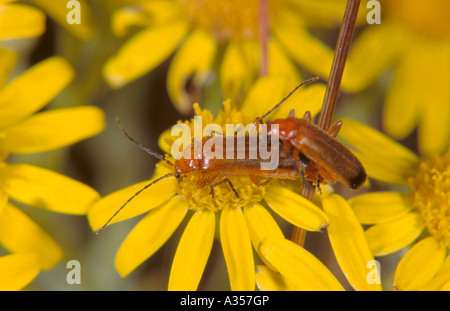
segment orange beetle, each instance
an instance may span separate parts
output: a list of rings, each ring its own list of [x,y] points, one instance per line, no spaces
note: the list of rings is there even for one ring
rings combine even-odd
[[[304,175],[305,179],[317,184],[319,186],[321,182],[331,184],[337,181],[340,181],[352,189],[359,189],[364,183],[367,176],[363,166],[350,150],[335,139],[342,124],[341,120],[335,124],[326,131],[311,122],[311,116],[308,111],[303,118],[296,118],[294,110],[291,110],[287,118],[268,122],[268,135],[273,135],[277,134],[283,143],[283,150],[292,155],[299,165],[303,167]],[[278,127],[272,127],[275,123]]]

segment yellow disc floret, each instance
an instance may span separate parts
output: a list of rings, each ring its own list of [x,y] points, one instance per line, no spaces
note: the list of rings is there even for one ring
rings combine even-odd
[[[416,206],[421,216],[425,222],[429,233],[449,247],[450,240],[450,148],[444,156],[431,158],[424,161],[420,164],[417,175],[409,179],[409,184],[415,199]]]
[[[199,179],[204,178],[203,174],[212,174],[217,173],[214,171],[208,172],[197,170],[193,170],[181,175],[175,180],[176,184],[177,194],[184,198],[188,204],[189,208],[193,210],[207,209],[215,211],[222,210],[225,206],[236,207],[241,207],[247,204],[252,203],[260,202],[264,196],[265,192],[265,188],[268,184],[258,186],[253,182],[247,174],[238,175],[222,174],[219,173],[212,183],[212,185],[228,178],[229,182],[224,182],[214,186],[212,191],[210,185],[205,185],[198,187]],[[196,116],[202,116],[203,128],[209,123],[215,123],[222,127],[224,133],[226,133],[226,124],[236,123],[246,125],[254,121],[247,118],[241,112],[234,108],[229,100],[224,102],[224,109],[219,111],[217,119],[213,120],[211,113],[207,110],[201,110],[198,104],[193,105]],[[170,147],[178,137],[171,136],[170,130],[162,134],[160,138],[160,145],[164,151],[170,152]],[[194,129],[194,119],[182,123],[188,125],[193,134]],[[173,158],[167,158],[170,162],[175,163]],[[220,159],[215,160],[220,161]]]

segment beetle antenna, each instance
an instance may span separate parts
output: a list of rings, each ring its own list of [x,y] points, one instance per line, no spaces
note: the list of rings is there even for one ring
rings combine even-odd
[[[96,231],[97,236],[100,232],[102,230],[111,222],[113,218],[115,218],[120,211],[131,201],[138,195],[142,192],[148,188],[152,185],[162,180],[163,179],[173,176],[177,175],[173,173],[169,174],[167,174],[156,179],[152,181],[148,184],[146,185],[138,191],[123,204],[109,219],[100,229]]]
[[[296,92],[297,89],[304,85],[309,84],[318,80],[320,78],[318,77],[314,77],[304,81],[298,85],[285,97],[277,104],[270,110],[261,117],[258,119],[261,120],[261,121],[276,109],[285,101],[292,95]]]
[[[116,122],[117,122],[121,130],[126,137],[132,142],[146,152],[151,155],[171,165],[173,165],[173,163],[172,163],[166,159],[165,158],[164,156],[153,151],[144,146],[132,138],[126,131],[122,123],[119,118],[116,118]]]

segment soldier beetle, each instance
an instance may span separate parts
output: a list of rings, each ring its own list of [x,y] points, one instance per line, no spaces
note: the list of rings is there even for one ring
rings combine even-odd
[[[326,131],[311,122],[311,115],[309,111],[306,112],[303,118],[295,118],[295,110],[291,110],[287,118],[267,122],[268,128],[268,135],[277,135],[283,143],[282,147],[284,151],[292,156],[298,165],[302,167],[304,178],[314,184],[320,189],[320,183],[332,184],[339,181],[352,189],[358,189],[363,185],[367,177],[364,167],[348,148],[335,139],[342,125],[342,121],[338,121]],[[281,105],[281,104],[292,92],[288,96],[261,117],[255,120],[255,125],[263,122],[263,119]],[[314,78],[306,81],[316,80]]]

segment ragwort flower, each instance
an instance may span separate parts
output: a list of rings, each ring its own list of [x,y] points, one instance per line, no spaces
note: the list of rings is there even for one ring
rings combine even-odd
[[[40,110],[73,79],[73,68],[61,57],[52,57],[35,65],[0,89],[0,243],[11,255],[0,258],[0,289],[20,289],[33,279],[39,271],[51,269],[63,258],[63,252],[56,242],[28,216],[11,202],[11,200],[46,210],[77,215],[86,214],[88,207],[100,197],[95,190],[77,181],[52,171],[27,164],[7,162],[9,154],[26,154],[51,150],[69,145],[97,134],[104,128],[104,113],[96,107],[81,106],[73,108],[56,109],[35,113]]]
[[[108,83],[115,88],[121,87],[149,72],[176,51],[169,68],[167,86],[170,97],[179,111],[186,113],[192,111],[192,103],[198,100],[196,91],[205,83],[213,70],[219,81],[225,98],[238,102],[244,98],[246,93],[255,79],[260,76],[260,46],[258,42],[258,22],[259,0],[244,1],[176,0],[167,1],[129,1],[134,5],[126,6],[115,13],[112,18],[112,27],[115,34],[122,36],[128,33],[130,26],[138,25],[145,28],[130,38],[104,66],[104,75]],[[293,88],[302,80],[292,59],[316,74],[327,78],[334,52],[318,39],[310,35],[308,26],[329,26],[336,23],[342,19],[346,1],[327,1],[319,4],[315,1],[289,0],[278,1],[268,0],[270,31],[268,42],[268,72],[263,74],[285,76]]]
[[[229,275],[232,290],[253,290],[255,286],[255,270],[252,247],[252,242],[257,252],[261,242],[260,233],[264,231],[267,236],[283,237],[282,232],[263,204],[267,204],[274,211],[289,222],[307,230],[318,231],[328,224],[328,217],[315,205],[298,194],[273,182],[266,185],[257,185],[250,180],[248,175],[238,176],[226,175],[239,195],[239,200],[227,183],[214,187],[214,199],[210,193],[209,187],[197,188],[196,184],[200,176],[198,172],[191,172],[179,178],[171,177],[162,179],[134,198],[110,223],[117,222],[147,212],[148,213],[127,236],[117,253],[115,264],[117,269],[122,276],[126,276],[161,247],[176,229],[189,211],[193,213],[178,245],[173,263],[169,281],[169,290],[196,290],[210,253],[215,231],[216,216],[220,218],[220,238]],[[225,134],[225,124],[252,124],[257,116],[261,115],[282,98],[285,93],[285,84],[271,78],[259,79],[251,90],[241,110],[234,108],[229,101],[224,101],[224,108],[215,120],[209,111],[194,107],[197,116],[201,116],[204,126],[213,122],[222,126]],[[88,212],[89,223],[94,231],[100,229],[119,207],[150,181],[145,181],[113,193],[99,200]],[[302,108],[316,113],[320,107],[324,92],[324,86],[316,84],[299,91],[288,100],[306,104]],[[160,147],[169,155],[174,139],[167,130],[160,138]],[[154,180],[174,171],[173,166],[162,161],[157,165]],[[282,115],[286,117],[289,104],[285,103],[284,108],[274,113],[274,117]],[[193,121],[183,123],[193,128]],[[271,226],[266,226],[266,222],[270,222]]]
[[[355,153],[364,165],[369,176],[373,178],[387,183],[408,186],[409,192],[399,192],[395,191],[367,193],[348,200],[362,224],[373,225],[366,230],[366,236],[373,254],[379,256],[390,254],[410,245],[413,245],[399,263],[395,274],[394,287],[400,290],[414,290],[426,285],[442,268],[450,244],[450,150],[442,155],[422,159],[409,150],[373,129],[352,120],[344,120],[345,124],[350,126],[341,129],[340,136],[358,149]]]
[[[450,80],[450,29],[448,19],[448,15],[450,11],[450,3],[445,0],[441,0],[430,2],[415,0],[381,1],[382,15],[381,24],[368,26],[354,42],[344,74],[347,82],[352,83],[348,89],[354,91],[359,91],[374,81],[380,74],[389,70],[393,73],[393,80],[386,95],[383,114],[383,128],[391,136],[398,139],[405,137],[417,126],[420,152],[429,156],[437,153],[441,154],[446,150],[450,137],[450,94],[449,90]]]

